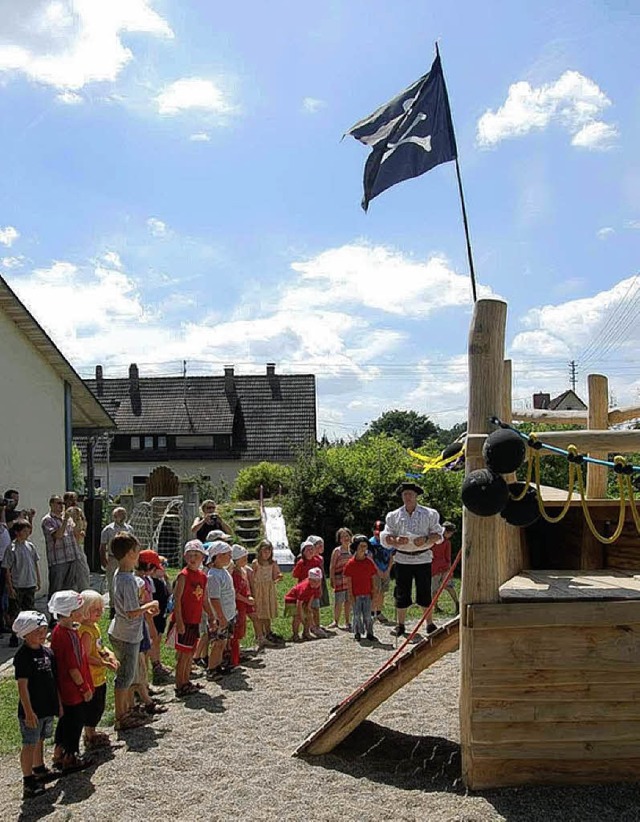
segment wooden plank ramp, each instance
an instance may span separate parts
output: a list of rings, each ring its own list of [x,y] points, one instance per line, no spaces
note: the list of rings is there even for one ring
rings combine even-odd
[[[434,632],[417,643],[374,678],[359,688],[349,697],[331,711],[326,721],[297,748],[294,755],[314,756],[329,753],[341,742],[384,701],[444,655],[457,650],[459,646],[459,618],[457,616],[441,626]]]

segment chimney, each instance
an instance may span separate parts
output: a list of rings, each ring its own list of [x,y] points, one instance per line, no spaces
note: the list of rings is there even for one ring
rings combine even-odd
[[[235,389],[234,370],[234,366],[225,366],[224,371],[224,382],[225,392],[228,396],[232,396],[236,393]]]
[[[540,392],[533,395],[533,409],[543,410],[548,409],[550,405],[550,393],[545,393]]]
[[[129,390],[132,412],[134,416],[141,416],[142,410],[141,397],[139,381],[139,374],[137,364],[132,363],[129,368]]]
[[[103,369],[101,365],[96,365],[95,371],[96,389],[96,394],[98,398],[103,397],[104,393],[103,373]]]
[[[266,374],[268,378],[271,378],[275,376],[275,370],[276,366],[275,363],[267,363],[266,366]]]

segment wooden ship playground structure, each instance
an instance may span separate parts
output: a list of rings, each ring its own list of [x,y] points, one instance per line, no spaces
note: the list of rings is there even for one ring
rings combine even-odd
[[[329,753],[386,699],[448,652],[460,649],[460,743],[463,780],[470,789],[537,784],[584,784],[638,780],[640,772],[640,514],[630,478],[636,466],[628,466],[623,455],[640,451],[640,430],[613,430],[609,427],[640,417],[640,407],[608,409],[608,381],[603,375],[588,375],[588,411],[512,411],[511,362],[504,357],[507,304],[497,300],[480,300],[475,303],[468,344],[469,398],[465,483],[485,466],[487,437],[498,419],[506,429],[512,421],[582,426],[581,430],[548,431],[528,439],[528,480],[541,456],[560,452],[567,455],[568,490],[521,484],[530,498],[533,494],[542,518],[529,527],[517,527],[499,515],[481,516],[463,508],[461,614],[415,644],[404,643],[376,673],[331,711],[326,721],[300,745],[295,754],[309,756]],[[615,469],[621,500],[606,499],[608,474]],[[579,465],[587,462],[585,484]],[[617,455],[613,464],[607,461],[608,454]]]

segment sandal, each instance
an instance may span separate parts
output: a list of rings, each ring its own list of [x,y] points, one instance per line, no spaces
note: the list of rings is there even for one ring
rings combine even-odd
[[[168,711],[168,707],[155,702],[144,704],[143,708],[144,712],[150,715],[157,715],[166,713]]]
[[[45,782],[53,780],[59,778],[59,773],[52,770],[45,766],[42,766],[40,769],[34,768],[32,772],[33,776],[40,782]]]
[[[114,727],[116,731],[124,731],[138,728],[148,723],[150,719],[148,716],[144,716],[138,713],[138,715],[132,711],[126,714],[120,720],[116,721]]]
[[[83,770],[90,766],[92,762],[90,759],[73,754],[64,757],[62,767],[62,775]]]
[[[111,743],[110,739],[108,735],[103,733],[95,733],[90,739],[84,738],[84,744],[87,749],[91,748],[104,747],[109,746]]]
[[[188,682],[187,683],[175,689],[175,694],[177,698],[183,698],[183,697],[197,693],[201,690],[202,686],[195,685],[194,683]]]

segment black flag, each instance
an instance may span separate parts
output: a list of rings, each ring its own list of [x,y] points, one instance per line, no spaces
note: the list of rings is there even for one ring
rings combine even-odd
[[[352,127],[347,133],[373,149],[365,165],[363,207],[366,211],[371,200],[386,189],[401,181],[421,175],[436,166],[458,158],[448,99],[439,54],[437,54],[430,71],[388,103]]]

